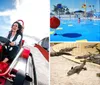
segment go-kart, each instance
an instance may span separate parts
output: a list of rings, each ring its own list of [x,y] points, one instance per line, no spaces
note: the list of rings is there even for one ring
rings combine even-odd
[[[3,72],[0,72],[0,85],[37,85],[36,69],[35,68],[34,59],[31,52],[30,53],[30,49],[23,46],[22,45],[18,52],[15,58],[12,62],[8,63],[5,63],[6,66],[7,64],[6,71],[5,68]],[[2,48],[4,44],[7,48],[6,44],[10,42],[8,39],[0,36],[0,58],[2,58],[2,55],[3,50]],[[37,47],[40,45],[36,45]]]

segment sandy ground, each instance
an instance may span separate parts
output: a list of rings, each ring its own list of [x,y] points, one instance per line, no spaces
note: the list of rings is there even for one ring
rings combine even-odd
[[[88,63],[86,63],[87,71],[82,70],[80,73],[81,74],[74,74],[70,76],[67,76],[67,73],[73,65],[74,66],[80,65],[76,63],[67,59],[66,55],[63,56],[65,57],[60,56],[59,57],[55,56],[56,57],[50,57],[50,85],[100,85],[100,78],[96,76],[96,73],[100,73],[100,66],[98,66]],[[75,56],[70,56],[73,57],[80,55],[83,55],[88,53],[89,52],[97,54],[96,51],[96,50],[94,47],[93,49],[91,48],[86,49],[83,47],[91,44],[95,44],[93,43],[60,43],[62,44],[58,44],[52,47],[51,51],[51,53],[53,48],[54,51],[58,51],[62,48],[69,47],[77,46],[78,47],[73,50],[74,51],[69,52],[71,53]],[[99,42],[98,47],[100,47],[100,43]]]
[[[84,71],[84,70],[79,73],[81,74],[74,74],[70,76],[67,76],[67,72],[69,71],[72,66],[76,66],[77,64],[64,58],[60,56],[61,57],[51,57],[50,60],[51,60],[50,65],[51,69],[50,67],[50,85],[100,85],[100,77],[99,79],[96,75],[96,73],[99,73],[100,72],[100,68],[87,64],[86,67],[87,67],[87,71]]]

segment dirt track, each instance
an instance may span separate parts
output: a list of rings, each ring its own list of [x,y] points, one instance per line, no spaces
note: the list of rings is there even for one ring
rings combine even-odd
[[[88,63],[86,64],[87,70],[87,71],[82,70],[80,73],[81,74],[73,74],[73,75],[68,77],[67,74],[67,73],[70,69],[72,66],[76,66],[78,64],[76,63],[75,63],[62,57],[63,56],[58,56],[60,57],[51,57],[50,60],[50,85],[100,85],[100,78],[96,76],[97,75],[95,74],[100,72],[100,68],[92,65]]]

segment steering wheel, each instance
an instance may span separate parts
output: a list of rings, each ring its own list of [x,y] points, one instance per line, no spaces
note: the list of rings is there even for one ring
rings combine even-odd
[[[1,44],[7,47],[8,50],[8,46],[10,50],[11,45],[10,47],[9,45],[10,41],[10,40],[4,37],[0,36],[0,44]]]
[[[5,44],[9,44],[10,42],[10,40],[4,37],[0,36],[0,42]]]

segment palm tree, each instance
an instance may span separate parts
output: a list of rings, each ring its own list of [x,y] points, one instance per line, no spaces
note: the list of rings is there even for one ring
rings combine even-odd
[[[94,10],[94,5],[92,5],[92,6]]]
[[[64,11],[63,6],[62,8],[62,4],[56,4],[58,5],[53,5],[54,7],[55,8],[51,11],[55,12],[55,14],[59,15],[59,19],[60,17],[60,13],[61,15]]]
[[[69,10],[69,8],[66,8],[66,12],[69,13],[70,13]]]
[[[65,13],[70,14],[69,9],[67,6],[60,4],[56,4],[58,5],[53,5],[54,7],[55,8],[51,11],[55,12],[55,14],[59,15],[59,18],[61,14],[67,14]]]
[[[96,6],[92,5],[93,9],[93,12],[95,12],[95,11],[94,7]]]
[[[66,13],[70,13],[69,10],[70,9],[66,6],[62,6],[64,14],[65,13],[66,15]]]
[[[62,13],[63,8],[62,4],[57,4],[58,11],[59,15],[58,13],[59,17],[60,19],[60,16]]]
[[[89,6],[91,9],[91,13],[92,11],[92,6],[90,5]]]
[[[97,10],[94,9],[94,5],[89,5],[89,6],[91,9],[91,13],[93,13]]]
[[[57,6],[53,5],[54,7],[55,8],[51,11],[55,12],[55,14],[58,14],[58,10]]]

